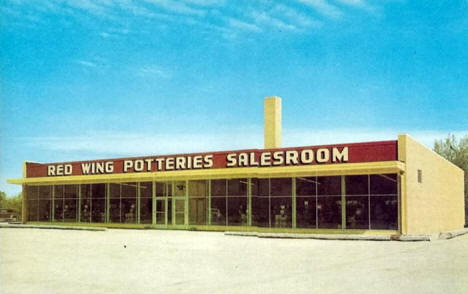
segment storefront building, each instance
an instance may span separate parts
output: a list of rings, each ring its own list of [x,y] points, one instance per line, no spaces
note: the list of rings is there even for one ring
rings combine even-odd
[[[326,232],[408,234],[430,234],[464,228],[463,171],[415,141],[407,135],[399,135],[397,140],[389,141],[281,148],[281,100],[276,97],[265,98],[265,149],[244,150],[127,158],[44,164],[24,162],[23,178],[8,181],[23,186],[23,222],[48,222],[94,223],[109,226],[121,226],[178,229],[275,231],[296,232]]]

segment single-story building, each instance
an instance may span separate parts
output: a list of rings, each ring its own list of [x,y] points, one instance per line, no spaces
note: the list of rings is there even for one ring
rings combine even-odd
[[[197,153],[52,163],[24,162],[22,178],[8,180],[9,183],[23,185],[23,222],[53,222],[96,223],[104,225],[121,224],[172,229],[232,230],[249,230],[295,232],[325,232],[411,234],[432,234],[464,228],[464,175],[462,170],[406,135],[399,135],[396,140],[281,148],[281,98],[269,97],[264,100],[265,149],[255,149]]]

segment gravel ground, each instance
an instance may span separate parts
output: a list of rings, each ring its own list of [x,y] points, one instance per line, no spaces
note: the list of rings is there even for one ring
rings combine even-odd
[[[77,230],[11,229],[0,229],[0,293],[124,293],[355,293],[468,293],[468,234],[454,239],[425,242],[300,240],[290,239],[265,239],[250,237],[226,236],[222,233],[177,231],[139,230],[78,231]]]

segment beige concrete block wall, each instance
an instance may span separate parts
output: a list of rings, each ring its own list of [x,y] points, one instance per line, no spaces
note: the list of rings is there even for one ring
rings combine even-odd
[[[402,185],[402,234],[434,234],[463,228],[464,224],[464,172],[459,168],[416,141],[407,135],[400,135],[398,138],[398,156],[400,161],[405,162],[406,168]],[[422,182],[418,183],[418,170],[421,170],[422,176]]]

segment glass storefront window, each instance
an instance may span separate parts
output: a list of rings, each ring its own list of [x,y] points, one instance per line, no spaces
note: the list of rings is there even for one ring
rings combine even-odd
[[[63,211],[64,205],[64,186],[62,185],[55,185],[54,187],[53,185],[54,193],[54,221],[63,221],[64,215],[63,216],[64,209]]]
[[[105,222],[105,218],[106,198],[105,199],[106,191],[106,184],[92,184],[90,185],[91,211],[91,222],[100,223],[101,223]]]
[[[152,192],[153,186],[152,182],[141,182],[140,185],[140,223],[144,224],[148,224],[152,223],[152,207],[153,203],[152,198]]]
[[[67,222],[73,222],[77,221],[77,217],[78,197],[79,199],[78,190],[78,185],[65,185],[64,188],[64,197],[63,216],[63,220]]]
[[[38,220],[41,221],[50,221],[51,219],[51,210],[52,190],[52,186],[39,186],[39,195]]]
[[[132,183],[121,183],[121,198],[122,204],[121,208],[122,222],[129,223],[137,223],[137,183],[130,182]]]
[[[397,174],[382,174],[378,175],[370,175],[370,229],[387,229],[394,230],[398,229],[398,189]]]
[[[296,180],[296,226],[299,228],[316,228],[316,219],[317,189],[317,181],[316,177],[297,177]]]
[[[81,187],[81,208],[80,217],[81,217],[80,221],[83,222],[91,222],[91,185],[87,184],[82,184]]]
[[[271,201],[270,196],[270,179],[252,179],[252,219],[253,225],[261,227],[271,227],[270,206]]]
[[[228,221],[227,225],[233,226],[240,225],[247,226],[248,218],[247,203],[248,179],[231,179],[227,181],[228,189],[227,200]]]
[[[355,176],[345,176],[346,184],[346,229],[369,229],[369,175],[357,175]]]
[[[101,223],[106,221],[106,212],[109,211],[108,221],[119,223],[138,223],[138,216],[141,223],[149,224],[153,222],[153,211],[156,224],[185,224],[196,225],[247,226],[249,222],[249,181],[251,186],[252,226],[279,228],[292,228],[294,214],[297,228],[311,228],[340,229],[344,221],[347,229],[398,230],[398,176],[394,174],[374,174],[372,175],[324,176],[299,177],[295,178],[296,212],[292,213],[293,201],[292,178],[251,178],[179,181],[175,182],[157,182],[125,183],[39,186],[26,186],[29,221],[59,221],[72,222],[76,221]],[[345,199],[344,207],[346,214],[342,216],[342,199]],[[155,199],[153,199],[153,186],[155,190]],[[138,206],[138,194],[141,200]],[[343,192],[342,185],[346,188]]]
[[[317,177],[317,220],[318,218],[317,227],[320,228],[324,228],[337,229],[341,228],[342,224],[341,215],[341,176],[328,176],[326,177]]]
[[[109,221],[114,223],[118,223],[122,222],[121,205],[122,207],[121,198],[121,185],[118,183],[110,183],[109,186],[109,206],[110,204],[109,211]]]
[[[38,221],[39,219],[39,210],[38,212],[39,206],[39,186],[27,186],[27,201],[28,217],[29,221]]]
[[[270,180],[271,189],[270,187],[271,205],[270,207],[271,211],[270,215],[272,219],[271,220],[272,227],[291,227],[292,219],[291,209],[292,205],[292,178],[274,178]]]
[[[137,223],[137,183],[123,183],[117,184],[112,182],[109,186],[109,219],[111,222],[124,223]]]
[[[227,199],[227,182],[224,178],[220,180],[211,180],[211,222],[212,225],[226,225],[227,217],[226,211]]]
[[[273,178],[271,179],[257,179],[252,180],[252,216],[254,225],[262,227],[291,227],[292,221],[292,178]]]
[[[207,215],[208,207],[207,209],[208,201],[208,180],[195,180],[193,181],[189,181],[189,224],[200,225],[205,225],[207,222]]]

